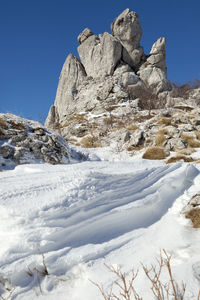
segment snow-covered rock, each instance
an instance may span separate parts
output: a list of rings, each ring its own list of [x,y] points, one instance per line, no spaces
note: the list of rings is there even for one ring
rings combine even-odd
[[[68,163],[78,161],[80,160],[81,154],[69,148],[67,144],[63,139],[63,138],[56,133],[52,132],[43,126],[38,122],[32,121],[10,114],[0,114],[0,169],[11,168],[18,164],[31,163],[40,163],[44,162],[52,164]],[[85,158],[83,154],[81,158]]]

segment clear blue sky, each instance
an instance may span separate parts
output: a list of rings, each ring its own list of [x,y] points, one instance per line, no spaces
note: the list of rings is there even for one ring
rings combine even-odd
[[[42,120],[46,118],[50,105],[54,102],[59,75],[63,64],[68,54],[72,53],[78,55],[76,49],[78,45],[77,36],[85,27],[89,27],[96,35],[106,31],[110,32],[110,24],[124,9],[129,8],[139,14],[143,30],[143,37],[141,43],[147,54],[155,41],[163,35],[167,40],[167,63],[169,80],[181,83],[200,77],[200,0],[170,0],[166,1],[160,0],[109,0],[93,1],[87,0],[81,1],[71,0],[0,0],[0,112],[11,112],[31,119]]]

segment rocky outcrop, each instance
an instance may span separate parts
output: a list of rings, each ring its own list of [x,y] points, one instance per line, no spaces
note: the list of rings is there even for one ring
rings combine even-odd
[[[82,63],[83,63],[86,72],[88,76],[92,76],[93,78],[104,77],[107,75],[113,75],[115,69],[121,58],[122,47],[119,41],[114,37],[108,33],[103,33],[105,34],[97,36],[93,35],[89,36],[78,48],[78,52]]]
[[[117,17],[111,25],[111,28],[113,36],[117,38],[121,43],[123,47],[122,58],[123,61],[129,65],[134,69],[138,67],[141,61],[142,57],[144,53],[143,49],[140,45],[140,41],[142,36],[142,30],[139,18],[137,14],[138,13],[132,12],[128,9],[126,9]]]
[[[13,167],[18,164],[31,163],[37,163],[44,162],[52,164],[68,163],[73,161],[77,161],[81,159],[81,154],[69,148],[65,141],[59,135],[48,130],[44,127],[38,122],[36,122],[21,118],[11,114],[0,114],[0,169],[8,168]]]
[[[165,63],[166,53],[166,41],[164,37],[160,37],[153,45],[149,54],[145,55],[140,42],[142,35],[142,30],[139,17],[135,12],[125,9],[113,22],[111,25],[112,34],[106,33],[96,36],[90,29],[85,28],[78,37],[79,44],[78,51],[80,60],[71,54],[68,56],[61,72],[55,102],[51,107],[45,125],[58,131],[64,138],[68,138],[76,132],[81,137],[87,130],[89,121],[81,127],[80,125],[83,113],[96,115],[109,113],[117,107],[118,111],[124,110],[124,114],[133,112],[136,109],[142,109],[163,108],[169,106],[183,106],[182,97],[178,94],[174,92],[174,87],[167,79],[167,68]],[[188,92],[189,98],[188,103],[194,108],[199,98],[199,91],[197,88],[195,93]],[[171,140],[165,145],[170,149],[178,147],[181,148],[185,146],[181,139],[178,141],[174,136],[175,140]]]
[[[94,35],[92,31],[88,28],[85,28],[82,33],[79,33],[81,34],[77,37],[79,38],[77,39],[80,44],[84,42],[87,38],[93,35]]]

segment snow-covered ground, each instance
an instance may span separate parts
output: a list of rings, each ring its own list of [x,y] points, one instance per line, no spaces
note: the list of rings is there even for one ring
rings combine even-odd
[[[10,299],[23,300],[34,300],[38,299],[51,300],[98,300],[103,299],[100,293],[90,280],[104,285],[105,289],[110,287],[113,277],[105,267],[104,263],[119,267],[126,272],[132,268],[141,269],[141,261],[146,265],[154,264],[161,249],[165,249],[172,257],[172,270],[177,281],[183,280],[186,284],[186,299],[194,299],[200,286],[200,246],[199,229],[193,229],[189,220],[184,218],[180,211],[188,202],[193,195],[200,191],[200,174],[198,165],[181,163],[166,165],[161,162],[143,160],[136,157],[131,159],[116,162],[110,161],[91,161],[67,165],[60,165],[54,166],[46,164],[26,165],[17,166],[14,170],[0,173],[0,275],[0,293],[6,298],[12,293]],[[140,293],[144,300],[154,299],[143,271],[140,270],[136,279],[135,288]],[[41,276],[45,264],[49,275]]]

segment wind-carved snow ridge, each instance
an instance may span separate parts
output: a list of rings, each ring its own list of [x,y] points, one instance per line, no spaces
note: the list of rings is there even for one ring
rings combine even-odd
[[[16,170],[0,173],[0,206],[1,210],[0,229],[1,249],[0,254],[1,266],[0,273],[4,273],[7,277],[11,276],[12,282],[17,288],[13,299],[22,300],[28,297],[35,300],[40,293],[35,275],[31,278],[27,277],[27,270],[35,270],[41,267],[41,252],[44,256],[50,275],[40,281],[44,299],[51,299],[56,293],[69,288],[69,282],[79,282],[80,276],[76,277],[76,272],[84,272],[80,289],[71,290],[70,299],[79,299],[84,287],[87,295],[86,299],[102,299],[97,292],[91,291],[87,273],[93,274],[93,270],[105,260],[123,263],[129,258],[129,266],[136,257],[141,258],[141,253],[145,254],[143,259],[152,259],[152,253],[158,252],[163,245],[163,228],[165,228],[169,245],[177,242],[177,252],[175,247],[174,253],[184,253],[178,248],[183,243],[181,235],[179,236],[181,226],[179,221],[177,228],[169,224],[176,222],[177,214],[168,211],[180,196],[186,195],[191,188],[197,189],[199,173],[198,168],[193,165],[183,163],[167,165],[144,162],[141,168],[141,162],[134,161],[124,162],[85,162],[74,165],[55,166],[45,165],[30,165],[18,166]],[[56,288],[58,279],[62,275],[65,279],[62,284]],[[150,236],[155,236],[156,242],[149,242]],[[149,244],[149,254],[145,249],[147,240]],[[77,267],[81,264],[81,271]],[[6,230],[8,238],[4,235]],[[155,231],[155,227],[161,229]],[[169,226],[165,223],[167,219]],[[60,299],[65,299],[62,295]]]

